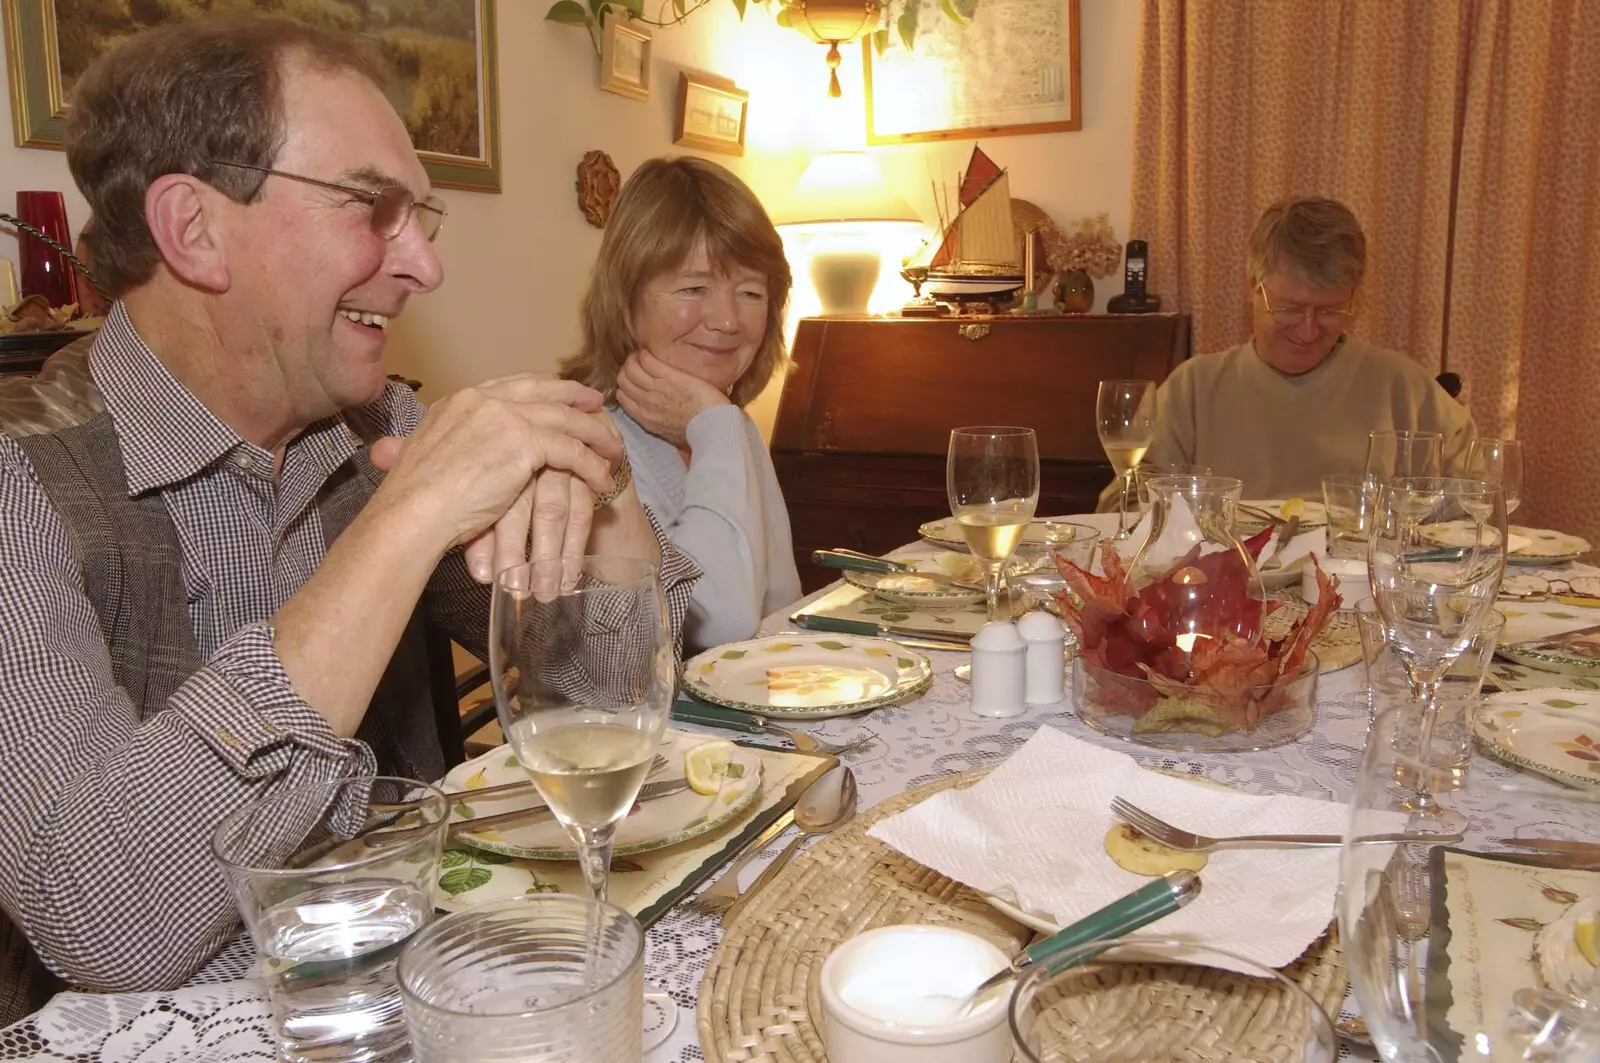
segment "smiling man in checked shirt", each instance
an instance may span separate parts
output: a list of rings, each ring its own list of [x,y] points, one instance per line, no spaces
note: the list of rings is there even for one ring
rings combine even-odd
[[[214,825],[231,810],[280,790],[373,771],[432,779],[443,772],[420,641],[424,613],[470,649],[485,646],[489,575],[532,549],[539,556],[593,552],[659,558],[674,625],[680,627],[696,570],[662,538],[627,482],[625,454],[596,393],[571,382],[505,377],[445,398],[423,413],[407,388],[385,382],[384,332],[412,295],[432,291],[443,279],[433,243],[445,213],[364,52],[349,42],[279,20],[225,18],[148,31],[102,60],[79,81],[69,118],[68,161],[96,219],[90,241],[101,286],[117,299],[88,359],[105,410],[72,427],[0,443],[0,908],[0,1022],[39,1006],[60,979],[100,991],[154,990],[181,984],[238,930],[235,909],[207,847]],[[288,831],[261,846],[287,852],[299,840]]]

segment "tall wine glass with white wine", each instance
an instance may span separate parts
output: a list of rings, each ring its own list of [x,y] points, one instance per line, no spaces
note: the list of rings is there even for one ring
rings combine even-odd
[[[1119,508],[1119,526],[1114,540],[1123,541],[1131,536],[1128,519],[1130,494],[1134,471],[1141,463],[1154,438],[1156,423],[1156,386],[1154,382],[1142,380],[1104,380],[1099,383],[1096,413],[1097,430],[1103,449],[1121,482],[1121,502]]]
[[[1039,463],[1036,437],[1032,429],[1013,427],[966,427],[952,430],[947,460],[947,490],[951,511],[961,528],[970,551],[984,566],[989,620],[1003,619],[1000,605],[1001,573],[1036,511],[1039,491]]]
[[[613,835],[618,824],[633,805],[660,743],[674,692],[677,662],[656,565],[634,558],[591,556],[526,563],[499,573],[491,599],[489,652],[491,678],[502,732],[546,803],[576,844],[586,883],[594,899],[605,901]]]

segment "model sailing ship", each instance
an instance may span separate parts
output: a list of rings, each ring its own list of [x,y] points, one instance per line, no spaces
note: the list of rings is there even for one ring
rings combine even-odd
[[[995,301],[1007,298],[1026,284],[1013,224],[1008,174],[975,146],[960,187],[958,212],[945,228],[939,243],[930,243],[907,265],[910,270],[926,269],[926,279],[921,286],[930,294],[951,301]]]

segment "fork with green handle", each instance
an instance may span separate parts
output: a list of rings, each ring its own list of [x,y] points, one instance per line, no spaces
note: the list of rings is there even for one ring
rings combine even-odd
[[[672,720],[752,734],[775,735],[789,739],[797,751],[804,753],[840,756],[859,751],[876,739],[876,734],[870,731],[846,743],[831,742],[806,733],[775,725],[762,716],[743,711],[708,704],[680,695],[674,702],[670,716]]]

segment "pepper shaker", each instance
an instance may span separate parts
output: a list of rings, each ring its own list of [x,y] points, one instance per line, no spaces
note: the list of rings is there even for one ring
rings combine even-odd
[[[1064,651],[1065,627],[1058,618],[1042,609],[1026,614],[1017,624],[1018,632],[1025,644],[1026,669],[1025,702],[1029,705],[1055,704],[1064,698]]]
[[[972,638],[971,687],[971,710],[976,716],[1003,718],[1019,715],[1025,711],[1024,699],[1026,682],[1025,644],[1014,623],[1007,621],[994,621],[984,625]]]

